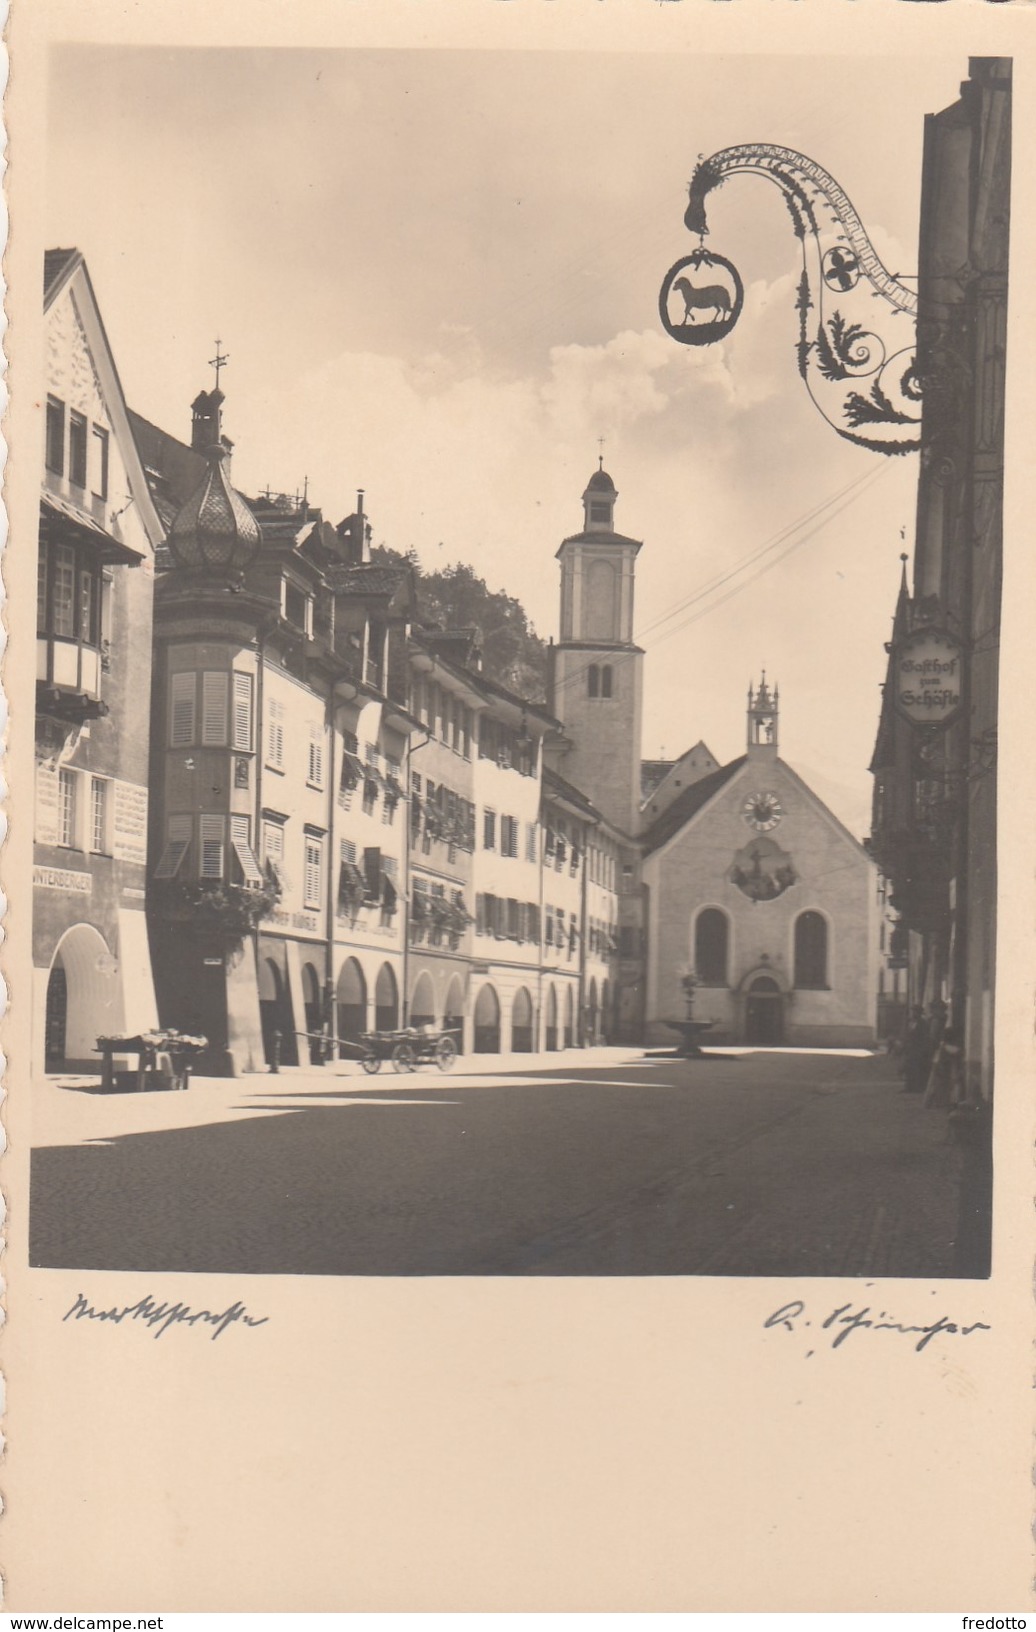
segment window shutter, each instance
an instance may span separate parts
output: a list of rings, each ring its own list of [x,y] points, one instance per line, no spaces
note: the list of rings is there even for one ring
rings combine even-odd
[[[323,787],[323,741],[321,727],[311,725],[310,730],[308,770],[308,782],[317,787]]]
[[[233,676],[233,746],[235,750],[247,752],[252,749],[252,677],[248,674],[235,672]]]
[[[227,741],[227,716],[229,685],[229,676],[224,671],[203,672],[202,683],[202,744],[208,746],[225,746]]]
[[[169,816],[167,827],[167,843],[154,874],[155,879],[171,879],[176,876],[190,846],[192,835],[192,817],[188,815]]]
[[[322,845],[320,840],[308,836],[305,841],[305,875],[304,879],[305,903],[307,907],[316,908],[321,905]]]
[[[482,892],[476,895],[476,933],[481,934],[485,934],[486,920],[486,897]]]
[[[230,815],[230,836],[232,845],[243,875],[247,883],[260,886],[264,881],[250,843],[250,826],[248,817],[241,815]]]
[[[195,732],[196,676],[193,671],[174,673],[171,678],[171,707],[170,744],[174,747],[193,745]]]
[[[200,874],[201,878],[222,879],[224,871],[224,819],[222,815],[202,814],[199,819],[199,831],[201,855]]]
[[[269,698],[267,711],[268,725],[267,759],[269,764],[276,769],[282,769],[284,753],[284,711],[283,702],[276,698]]]

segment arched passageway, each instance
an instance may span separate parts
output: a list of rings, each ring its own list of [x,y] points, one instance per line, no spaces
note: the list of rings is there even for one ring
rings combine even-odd
[[[476,1053],[499,1053],[501,1045],[500,1028],[500,1005],[494,988],[490,985],[485,985],[480,990],[474,1012],[474,1047]]]
[[[275,1063],[289,1065],[298,1063],[297,1039],[294,1033],[294,1026],[287,984],[277,962],[269,956],[260,957],[258,968],[258,984],[261,1028],[265,1059],[269,1066]]]
[[[322,1011],[320,978],[315,966],[307,962],[302,966],[302,978],[304,1009],[304,1027],[308,1037],[302,1041],[308,1043],[308,1058],[311,1064],[323,1064]],[[305,1048],[299,1051],[305,1056]]]
[[[394,971],[388,963],[381,966],[378,973],[375,990],[375,1024],[377,1030],[393,1030],[399,1027],[399,1002],[398,985]]]
[[[418,975],[412,991],[409,1021],[412,1026],[428,1025],[435,1026],[435,1014],[434,993],[431,978],[425,970]]]
[[[92,924],[80,923],[67,930],[57,946],[48,978],[46,997],[44,1046],[46,1071],[64,1070],[73,1065],[92,1068],[97,1061],[96,1040],[99,1035],[120,1035],[124,1020],[122,986],[117,962],[99,931]]]
[[[558,1033],[558,1010],[556,988],[552,984],[548,989],[546,1003],[545,1026],[545,1047],[547,1051],[555,1051],[559,1048]]]
[[[512,1005],[511,1034],[511,1051],[524,1053],[533,1051],[533,1007],[529,992],[523,987],[516,992]]]
[[[564,1048],[568,1049],[575,1045],[575,1001],[572,986],[570,985],[566,988],[565,1005]]]
[[[446,999],[443,1022],[443,1030],[449,1033],[453,1038],[458,1050],[462,1052],[463,1044],[464,1016],[464,999],[463,984],[459,976],[455,976],[451,979]]]
[[[356,1058],[355,1049],[347,1045],[356,1045],[367,1028],[367,993],[366,980],[359,962],[351,957],[345,960],[339,975],[336,995],[337,1007],[337,1033],[340,1044],[339,1053],[341,1058]]]

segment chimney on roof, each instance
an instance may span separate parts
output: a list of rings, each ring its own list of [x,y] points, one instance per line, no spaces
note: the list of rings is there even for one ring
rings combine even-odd
[[[370,562],[370,547],[371,529],[364,510],[364,490],[360,489],[357,493],[357,505],[354,513],[339,523],[336,529],[344,558],[351,567]]]

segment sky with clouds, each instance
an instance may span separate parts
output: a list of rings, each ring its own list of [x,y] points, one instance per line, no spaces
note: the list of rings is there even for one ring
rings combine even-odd
[[[209,383],[217,333],[231,359],[223,378],[235,484],[247,491],[300,487],[336,521],[364,487],[376,537],[433,565],[462,560],[523,601],[542,636],[557,633],[557,543],[581,524],[580,496],[605,438],[605,462],[618,487],[617,527],[639,539],[636,628],[647,653],[644,755],[675,754],[702,737],[722,761],[743,751],[746,684],[763,666],[782,686],[781,750],[858,834],[868,829],[870,759],[901,550],[911,544],[917,458],[881,458],[839,440],[812,408],[795,368],[797,248],[779,192],[760,178],[734,178],[709,200],[710,247],[731,257],[746,283],[743,316],[724,344],[699,350],[675,346],[658,324],[658,286],[670,265],[694,246],[681,221],[696,157],[745,140],[775,142],[810,154],[842,183],[891,272],[915,271],[923,118],[954,101],[968,64],[954,57],[769,58],[575,52],[192,50],[61,46],[52,56],[46,189],[49,244],[76,245],[86,256],[130,406],[187,440],[192,397]],[[732,569],[795,526],[751,583]]]

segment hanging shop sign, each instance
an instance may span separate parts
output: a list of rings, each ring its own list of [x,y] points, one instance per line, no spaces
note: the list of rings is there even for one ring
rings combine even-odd
[[[727,258],[699,249],[675,263],[666,275],[659,298],[659,310],[662,324],[672,338],[685,345],[702,346],[721,340],[733,328],[741,312],[744,296],[743,284],[736,267]]]
[[[658,302],[665,332],[682,345],[703,346],[722,340],[735,325],[743,303],[742,279],[729,259],[706,249],[708,199],[733,176],[743,174],[765,178],[781,191],[788,209],[801,263],[794,303],[796,318],[795,364],[815,407],[840,436],[871,451],[892,456],[919,448],[922,383],[915,354],[918,293],[884,267],[845,191],[829,173],[808,156],[774,144],[740,144],[701,158],[692,177],[684,222],[700,246],[669,269]]]
[[[900,644],[895,662],[895,702],[900,713],[915,726],[947,726],[956,718],[961,706],[962,653],[960,645],[942,630],[924,627],[907,635]]]

